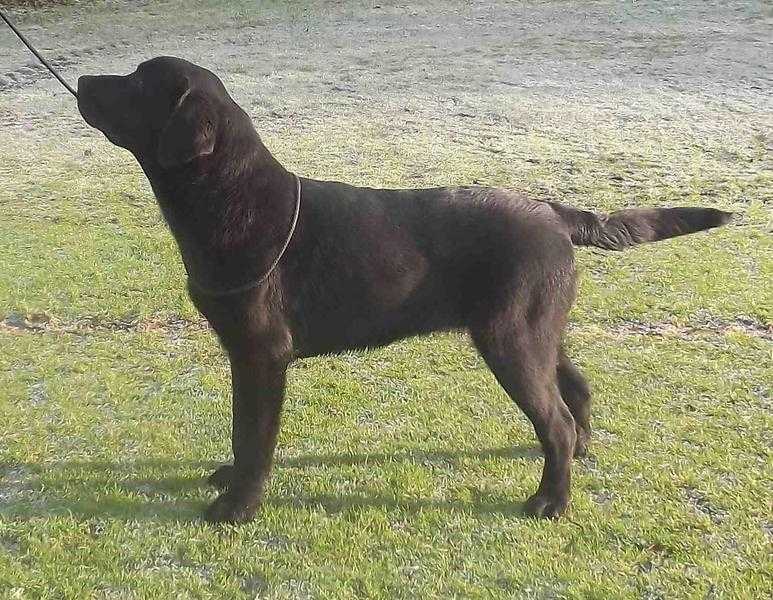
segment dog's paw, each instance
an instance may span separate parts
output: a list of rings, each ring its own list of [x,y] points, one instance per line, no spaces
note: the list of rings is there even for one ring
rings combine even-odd
[[[529,516],[540,518],[548,518],[553,519],[557,518],[566,512],[569,504],[569,498],[565,496],[552,496],[538,493],[530,497],[527,501],[524,508],[525,513]]]
[[[230,488],[234,469],[233,465],[222,465],[208,477],[207,482],[214,487],[221,490],[227,490]]]
[[[575,458],[582,457],[587,454],[588,446],[590,439],[590,430],[577,425],[576,428],[576,440],[573,454]]]
[[[207,509],[205,513],[205,519],[212,523],[229,523],[233,524],[244,523],[251,521],[256,513],[257,509],[257,502],[251,502],[231,492],[225,492],[218,497]]]

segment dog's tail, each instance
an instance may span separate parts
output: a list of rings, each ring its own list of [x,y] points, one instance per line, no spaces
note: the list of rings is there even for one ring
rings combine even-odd
[[[732,213],[710,208],[687,207],[665,208],[641,208],[621,210],[606,214],[580,210],[567,205],[549,202],[553,209],[569,229],[572,242],[576,245],[597,247],[610,250],[622,250],[641,243],[653,242],[717,227],[728,223],[732,217]]]

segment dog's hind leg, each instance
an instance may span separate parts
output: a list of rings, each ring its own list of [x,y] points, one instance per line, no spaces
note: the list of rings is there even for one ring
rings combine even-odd
[[[590,419],[591,393],[585,377],[566,355],[562,346],[558,354],[557,377],[558,384],[562,399],[569,409],[575,421],[577,438],[574,450],[574,457],[585,456],[591,432]]]
[[[544,324],[544,329],[529,324],[527,319],[517,319],[508,313],[497,317],[482,327],[471,327],[471,334],[478,349],[500,384],[529,418],[541,443],[545,460],[541,481],[535,494],[526,502],[525,511],[530,515],[544,517],[557,517],[567,509],[569,501],[571,461],[575,446],[576,434],[573,416],[561,397],[556,381],[556,367],[558,359],[558,337],[561,331],[554,331],[548,319],[537,319]]]

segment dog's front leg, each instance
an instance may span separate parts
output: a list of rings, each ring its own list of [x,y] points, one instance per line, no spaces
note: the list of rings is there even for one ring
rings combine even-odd
[[[215,474],[227,479],[222,486],[228,488],[207,508],[206,519],[215,522],[247,522],[254,516],[261,498],[270,470],[278,433],[285,385],[287,363],[258,353],[245,356],[231,356],[233,407],[232,444],[234,458],[233,467],[220,470]]]

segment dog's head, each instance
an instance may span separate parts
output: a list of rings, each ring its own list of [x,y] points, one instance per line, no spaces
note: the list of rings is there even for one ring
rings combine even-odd
[[[142,63],[133,73],[126,75],[81,76],[78,81],[78,107],[87,123],[103,132],[111,142],[129,150],[144,164],[157,165],[164,169],[179,167],[216,153],[224,129],[235,114],[243,113],[230,97],[218,77],[208,70],[181,59],[172,57],[158,57]]]

